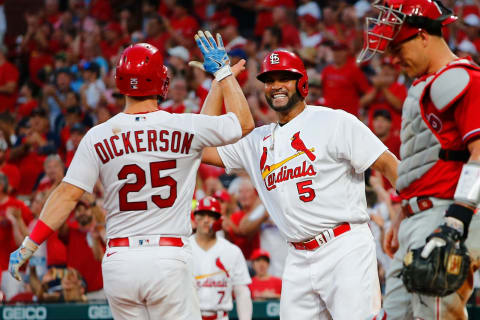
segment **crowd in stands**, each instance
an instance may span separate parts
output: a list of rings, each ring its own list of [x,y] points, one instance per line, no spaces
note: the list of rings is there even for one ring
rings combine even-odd
[[[170,86],[167,99],[160,102],[159,108],[173,113],[200,112],[213,79],[201,70],[187,66],[189,61],[202,59],[193,38],[199,28],[221,33],[232,63],[246,59],[246,70],[237,77],[250,105],[257,126],[275,121],[275,114],[268,106],[263,93],[263,84],[255,78],[266,52],[279,47],[295,51],[305,63],[309,78],[308,104],[325,106],[350,112],[364,121],[392,152],[399,156],[401,111],[411,79],[406,78],[388,58],[376,58],[367,64],[357,65],[354,58],[362,47],[364,18],[378,14],[368,0],[144,0],[140,1],[90,0],[45,0],[41,10],[24,9],[25,33],[19,34],[5,27],[4,1],[0,0],[0,243],[0,301],[82,301],[105,298],[102,291],[101,261],[105,248],[105,213],[102,206],[103,190],[99,183],[93,193],[80,201],[68,220],[35,254],[23,271],[24,281],[16,282],[7,272],[9,254],[18,246],[38,219],[43,204],[50,193],[61,181],[83,136],[89,128],[105,121],[123,110],[124,98],[115,87],[114,70],[121,51],[132,43],[147,42],[161,50],[169,70]],[[245,174],[227,175],[223,169],[203,165],[199,168],[195,198],[213,195],[222,202],[223,235],[241,248],[255,275],[251,288],[254,299],[278,298],[281,290],[280,282],[287,246]],[[400,200],[386,180],[371,171],[366,180],[372,231],[378,242],[379,273],[382,280],[390,260],[380,244],[393,215],[400,209]],[[446,6],[454,9],[460,20],[443,31],[446,39],[457,55],[478,61],[480,49],[480,0],[442,0]],[[5,31],[15,35],[12,40],[5,37]]]

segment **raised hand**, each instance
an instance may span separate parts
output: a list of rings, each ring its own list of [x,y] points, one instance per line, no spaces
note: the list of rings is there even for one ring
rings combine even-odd
[[[9,265],[8,269],[10,273],[13,277],[19,281],[22,279],[19,272],[20,267],[31,257],[38,248],[38,245],[34,242],[28,237],[26,237],[19,248],[10,254]]]
[[[213,37],[209,31],[204,32],[200,30],[195,36],[195,40],[204,58],[203,67],[204,70],[214,75],[217,81],[220,81],[224,78],[232,74],[230,67],[230,61],[225,49],[223,43],[221,36],[217,32],[217,42]]]

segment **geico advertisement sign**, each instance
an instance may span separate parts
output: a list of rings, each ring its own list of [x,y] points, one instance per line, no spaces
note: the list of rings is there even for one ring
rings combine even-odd
[[[267,316],[272,317],[278,317],[279,315],[280,304],[277,302],[269,302],[266,306],[266,312]]]
[[[40,320],[47,319],[47,308],[42,306],[28,306],[26,307],[4,307],[2,313],[2,319],[7,320]]]
[[[88,307],[88,318],[91,319],[113,319],[110,309],[108,305],[92,305]]]

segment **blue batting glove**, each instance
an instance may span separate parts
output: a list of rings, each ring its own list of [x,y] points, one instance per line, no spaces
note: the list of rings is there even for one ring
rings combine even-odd
[[[20,267],[31,257],[38,248],[38,245],[34,242],[27,236],[24,240],[21,245],[18,249],[11,253],[9,261],[9,265],[8,269],[10,273],[13,277],[19,281],[22,279],[19,272]]]
[[[230,61],[225,49],[222,39],[220,34],[217,33],[217,42],[213,37],[209,31],[204,32],[200,30],[195,36],[195,40],[202,53],[204,60],[203,64],[204,70],[214,75],[217,81],[219,81],[228,76],[232,74],[230,67]]]

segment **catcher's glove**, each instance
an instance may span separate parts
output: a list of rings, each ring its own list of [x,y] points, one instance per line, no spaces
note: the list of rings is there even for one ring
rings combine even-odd
[[[436,246],[429,248],[425,246],[415,249],[409,251],[404,258],[402,273],[401,272],[402,279],[408,291],[431,296],[438,296],[442,297],[450,294],[458,290],[464,282],[468,274],[470,265],[470,259],[467,249],[462,241],[459,241],[461,237],[460,233],[456,230],[445,225],[443,225],[438,228],[426,239],[427,245],[436,241]],[[429,255],[422,254],[422,251],[427,251]]]

